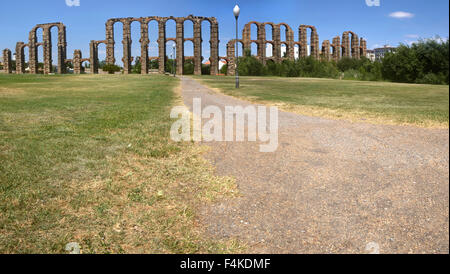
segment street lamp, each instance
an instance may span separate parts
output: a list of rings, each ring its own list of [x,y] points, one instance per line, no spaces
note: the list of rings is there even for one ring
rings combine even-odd
[[[175,72],[176,74],[175,61],[176,56],[175,53],[176,46],[177,45],[173,44],[172,49],[173,49],[172,54],[172,59],[173,57],[172,64],[172,68],[173,76],[176,77],[176,76]]]
[[[238,20],[240,13],[240,9],[238,5],[236,5],[233,10],[234,15],[236,19],[236,43],[235,47],[236,55],[236,67],[235,71],[236,79],[236,89],[238,89],[240,85],[239,84],[239,79],[238,64],[239,62],[238,57],[238,49],[239,51],[238,44]]]

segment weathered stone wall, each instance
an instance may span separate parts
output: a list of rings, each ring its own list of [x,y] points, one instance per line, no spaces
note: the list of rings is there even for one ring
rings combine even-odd
[[[242,32],[242,40],[240,40],[243,45],[244,52],[251,51],[251,46],[253,42],[257,45],[257,49],[256,58],[265,63],[269,59],[279,63],[284,59],[294,59],[294,34],[290,26],[284,23],[277,24],[270,22],[253,22],[246,23]],[[257,40],[251,40],[251,28],[254,24],[257,28]],[[266,33],[266,27],[267,25],[271,26],[272,30],[272,36],[271,40],[267,40]],[[272,46],[272,57],[266,57],[266,48],[270,43]],[[285,41],[281,41],[281,27],[284,26],[286,30],[285,37],[286,37]],[[281,56],[281,49],[283,45],[286,47],[286,57]],[[230,59],[230,62],[234,62],[235,55],[234,57],[235,52],[229,52],[234,54],[232,56],[228,55],[227,58]],[[229,66],[229,70],[231,68],[234,66]]]
[[[74,52],[72,61],[73,65],[74,74],[81,74],[82,70],[82,54],[81,50],[75,50]]]
[[[299,58],[303,58],[308,56],[308,45],[310,48],[310,55],[317,60],[321,58],[327,60],[332,60],[337,61],[344,57],[360,58],[360,56],[365,56],[366,48],[365,40],[359,40],[358,36],[354,33],[349,31],[344,33],[342,37],[342,45],[339,37],[333,38],[332,45],[329,40],[323,41],[321,50],[320,48],[318,31],[314,26],[306,25],[299,25],[299,41],[294,41],[294,34],[290,26],[284,23],[276,24],[269,22],[264,23],[253,21],[246,24],[242,31],[242,39],[237,40],[238,43],[242,43],[244,52],[250,50],[253,42],[257,45],[257,52],[255,56],[257,59],[264,63],[269,59],[279,63],[284,59],[295,60],[295,46],[299,46]],[[227,45],[228,75],[235,75],[236,63],[236,40],[232,39]],[[266,44],[273,44],[273,57],[266,57]],[[272,29],[272,40],[266,40],[266,25],[271,25]],[[253,25],[257,27],[257,40],[252,40],[252,36],[251,29]],[[286,29],[286,41],[281,41],[281,28],[284,25]],[[281,48],[284,44],[286,48],[286,57],[281,56]],[[310,30],[310,39],[308,44],[308,31]],[[353,36],[350,41],[350,34]]]
[[[17,42],[16,47],[16,73],[19,74],[24,74],[25,72],[25,55],[24,48],[28,46],[23,42]]]
[[[70,62],[77,63],[76,73],[81,73],[83,69],[82,63],[88,61],[91,73],[98,73],[99,69],[98,50],[99,45],[103,43],[106,47],[106,62],[111,65],[116,63],[115,55],[114,24],[120,22],[123,28],[122,42],[124,71],[125,75],[131,73],[133,58],[131,52],[132,41],[131,36],[131,23],[140,22],[141,68],[141,74],[148,74],[151,60],[159,60],[159,73],[165,73],[166,61],[166,44],[169,40],[176,43],[176,69],[178,75],[183,75],[184,61],[190,59],[194,61],[194,74],[201,75],[203,58],[202,53],[202,22],[207,20],[210,24],[210,54],[211,74],[216,76],[219,72],[219,62],[220,58],[225,59],[228,64],[228,73],[234,76],[236,65],[236,43],[241,43],[244,51],[251,50],[252,43],[256,43],[257,47],[256,58],[265,63],[269,60],[279,63],[286,59],[295,60],[295,46],[299,46],[299,57],[308,57],[308,45],[310,49],[310,55],[316,59],[332,60],[337,61],[343,57],[359,58],[366,55],[367,49],[367,42],[351,31],[344,32],[342,36],[342,44],[340,37],[334,37],[331,44],[328,40],[323,41],[321,50],[319,46],[319,36],[315,26],[305,25],[299,25],[299,41],[294,41],[294,33],[289,25],[285,23],[276,24],[271,22],[250,22],[243,27],[242,34],[242,39],[229,41],[227,45],[227,56],[219,58],[219,30],[217,19],[213,17],[200,17],[191,15],[187,17],[163,17],[115,18],[107,20],[105,24],[106,29],[105,40],[96,41],[92,39],[89,46],[90,52],[90,58],[83,59],[79,50],[75,51],[73,59],[67,59],[66,27],[61,23],[50,23],[37,25],[30,31],[28,44],[21,42],[16,43],[16,74],[26,73],[24,49],[28,46],[29,54],[29,72],[33,74],[38,73],[38,47],[42,45],[44,54],[44,74],[52,73],[52,49],[51,28],[58,27],[58,50],[57,73],[66,73],[66,64]],[[158,22],[158,57],[149,57],[149,24],[152,20]],[[166,24],[170,19],[176,22],[176,37],[166,37]],[[184,25],[185,21],[192,21],[194,36],[189,38],[184,37]],[[192,41],[194,48],[194,56],[185,56],[184,47],[184,41]],[[251,28],[254,24],[257,28],[257,40],[251,40]],[[272,28],[272,39],[266,39],[266,28],[267,24]],[[37,29],[42,29],[43,33],[42,42],[38,42]],[[266,48],[270,44],[272,48],[272,56],[266,56]],[[281,40],[281,27],[285,27],[285,41]],[[287,49],[282,55],[282,47]],[[308,44],[308,34],[310,30],[310,38]]]
[[[123,48],[123,55],[124,73],[127,74],[131,72],[131,44],[132,44],[130,27],[132,22],[140,22],[141,26],[141,36],[140,40],[141,48],[141,73],[146,75],[149,71],[149,65],[150,59],[148,55],[148,49],[150,42],[148,35],[148,24],[152,21],[158,22],[158,28],[159,70],[160,73],[165,73],[166,59],[166,45],[167,41],[174,41],[176,44],[176,70],[179,75],[183,74],[184,64],[186,57],[184,53],[184,41],[192,41],[194,46],[194,54],[193,58],[194,64],[194,73],[200,76],[203,58],[202,55],[202,22],[207,20],[210,24],[210,51],[211,75],[218,75],[219,47],[219,32],[217,20],[213,17],[199,17],[191,15],[187,17],[161,17],[119,18],[109,19],[106,23],[106,41],[107,55],[106,60],[108,64],[115,64],[114,50],[115,46],[114,39],[114,24],[118,22],[123,23],[123,38],[122,42]],[[166,23],[170,20],[174,20],[176,24],[176,37],[166,37]],[[194,38],[184,38],[184,25],[185,21],[191,21],[193,25]]]
[[[65,73],[66,69],[65,62],[67,53],[66,52],[67,45],[66,38],[66,27],[61,23],[48,23],[46,24],[38,24],[30,31],[29,36],[29,41],[28,45],[29,51],[29,63],[30,73],[34,74],[38,73],[38,47],[43,45],[44,59],[44,74],[48,74],[52,72],[52,47],[51,30],[54,26],[58,28],[58,50],[57,73]],[[42,28],[43,32],[42,42],[38,44],[37,30]],[[17,73],[23,73],[22,67],[23,59],[23,55],[22,53],[20,59],[17,58],[17,51],[16,54],[16,59],[21,65],[21,69]],[[19,45],[23,48],[23,44]]]
[[[322,60],[330,61],[331,59],[330,48],[331,48],[329,40],[324,40],[322,44],[322,49],[321,56]]]
[[[11,50],[7,49],[4,49],[3,52],[3,66],[4,72],[9,74],[12,73],[12,61]]]

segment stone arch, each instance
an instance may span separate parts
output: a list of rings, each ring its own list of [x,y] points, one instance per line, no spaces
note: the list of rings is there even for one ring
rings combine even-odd
[[[26,71],[25,62],[26,64],[25,52],[25,48],[28,47],[29,49],[29,45],[24,43],[25,42],[17,42],[16,47],[16,51],[15,49],[16,55],[16,74],[24,74]]]
[[[314,26],[306,25],[300,25],[299,30],[300,53],[300,57],[304,58],[308,56],[307,50],[308,44],[308,36],[307,32],[309,28],[311,30],[310,49],[310,56],[311,56],[316,59],[319,59],[320,54],[319,53],[319,37],[316,29]]]
[[[332,51],[331,56],[332,54],[332,59],[337,62],[338,61],[341,59],[341,55],[342,47],[340,42],[340,38],[339,36],[335,36],[337,37],[333,38],[333,42],[331,45]]]
[[[59,22],[52,23],[40,24],[36,25],[30,32],[29,37],[29,62],[30,72],[34,74],[37,73],[38,62],[37,59],[37,45],[41,44],[43,45],[44,63],[44,74],[50,73],[52,69],[52,53],[51,30],[53,27],[57,27],[58,31],[58,61],[57,65],[58,69],[57,73],[65,73],[65,60],[67,56],[67,52],[66,29],[65,25]],[[43,29],[43,39],[42,43],[38,43],[37,34],[38,29]]]
[[[229,41],[227,45],[227,52],[228,66],[227,75],[231,75],[229,76],[235,75],[236,71],[236,63],[237,65],[236,52],[236,44],[241,45],[243,52],[245,49],[245,44],[243,40],[239,39],[238,40],[234,39],[234,40]]]
[[[174,71],[178,73],[176,70],[177,70],[178,66],[177,67],[178,59],[178,50],[177,39],[175,38],[167,38],[165,42],[165,47],[167,50],[165,51],[167,55],[165,58],[164,66],[163,67],[165,71],[165,73],[167,72],[172,73],[172,72],[169,68],[169,62],[170,64],[170,68],[174,69]],[[175,50],[172,49],[173,46],[175,46]]]
[[[295,59],[294,40],[294,33],[289,25],[285,23],[279,23],[277,27],[280,34],[280,57],[282,60],[283,56],[283,55],[281,51],[281,46],[283,43],[286,47],[286,58],[293,60]],[[281,28],[283,27],[285,28],[284,33],[285,38],[283,41],[281,38],[281,32],[282,34]]]
[[[266,60],[276,58],[274,52],[275,54],[275,42],[273,41],[265,41],[265,46],[266,52],[265,54]],[[269,48],[271,48],[270,53],[269,55]]]
[[[352,58],[359,59],[360,57],[360,51],[359,38],[357,34],[351,31],[345,31],[342,36],[342,57]],[[351,34],[351,38],[350,40],[350,36]]]
[[[201,64],[202,60],[201,47],[202,38],[201,37],[201,22],[207,20],[211,25],[211,35],[210,39],[211,49],[211,74],[217,75],[218,71],[218,25],[217,20],[213,17],[198,17],[191,15],[187,17],[158,17],[154,16],[150,17],[132,18],[119,18],[109,19],[106,24],[107,63],[115,64],[114,49],[115,44],[114,39],[114,24],[121,21],[124,25],[123,37],[124,67],[124,73],[130,73],[131,69],[130,60],[131,62],[130,46],[132,42],[130,35],[130,22],[140,21],[141,25],[141,56],[142,74],[148,73],[148,61],[149,63],[148,50],[149,43],[148,34],[148,23],[154,20],[158,22],[158,41],[159,73],[165,73],[166,49],[166,41],[168,41],[166,28],[167,22],[173,20],[176,25],[176,37],[170,37],[176,39],[177,51],[177,74],[183,74],[184,48],[184,22],[189,20],[193,22],[194,26],[194,56],[196,74],[201,74]]]
[[[321,59],[326,61],[330,61],[331,59],[330,51],[331,45],[329,40],[324,40],[322,44]]]

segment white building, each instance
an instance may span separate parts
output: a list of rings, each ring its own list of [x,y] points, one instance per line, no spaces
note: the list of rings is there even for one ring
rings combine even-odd
[[[373,50],[367,50],[366,56],[369,60],[373,61],[377,60],[376,59],[375,51]]]
[[[386,53],[395,51],[396,48],[388,45],[383,46],[385,47],[379,48],[374,49],[375,54],[375,58],[376,60],[380,60],[383,59]]]

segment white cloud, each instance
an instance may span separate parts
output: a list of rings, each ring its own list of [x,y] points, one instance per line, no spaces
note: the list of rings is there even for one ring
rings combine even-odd
[[[412,18],[416,15],[413,14],[408,12],[400,11],[396,11],[398,12],[394,12],[389,15],[390,17],[399,19]]]

